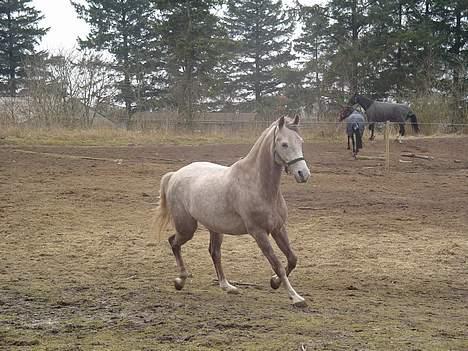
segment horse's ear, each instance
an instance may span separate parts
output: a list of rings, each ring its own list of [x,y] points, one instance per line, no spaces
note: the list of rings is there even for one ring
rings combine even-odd
[[[278,124],[279,128],[282,128],[284,126],[284,122],[285,122],[284,116],[283,116],[279,119]]]
[[[294,119],[293,121],[293,125],[298,125],[299,123],[300,118],[298,114],[296,114]]]

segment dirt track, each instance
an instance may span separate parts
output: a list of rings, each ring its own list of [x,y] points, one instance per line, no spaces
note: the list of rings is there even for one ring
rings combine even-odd
[[[203,229],[182,251],[193,276],[182,292],[174,292],[175,262],[166,240],[158,244],[150,232],[152,210],[155,206],[161,174],[195,160],[207,160],[229,165],[248,152],[250,145],[87,147],[0,147],[0,349],[11,350],[468,350],[468,138],[439,138],[434,139],[410,139],[404,145],[392,144],[391,174],[386,176],[380,161],[353,161],[343,144],[310,143],[304,148],[314,177],[305,185],[296,184],[292,178],[284,177],[282,188],[290,210],[289,229],[292,244],[299,258],[298,268],[291,275],[291,283],[308,301],[309,307],[300,310],[290,305],[284,290],[272,291],[268,284],[272,271],[251,237],[226,237],[223,246],[224,267],[229,280],[241,283],[242,295],[226,295],[213,282],[215,274],[207,249],[208,237]],[[412,163],[400,163],[399,150],[434,155],[434,161],[414,159]],[[383,150],[383,143],[365,144],[365,155],[378,154]]]

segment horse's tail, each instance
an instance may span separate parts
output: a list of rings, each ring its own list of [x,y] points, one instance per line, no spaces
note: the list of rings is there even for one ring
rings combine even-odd
[[[161,178],[159,198],[160,198],[158,208],[157,206],[154,222],[156,226],[156,233],[159,242],[161,238],[161,234],[165,229],[171,220],[172,218],[171,214],[167,206],[167,196],[166,192],[168,183],[170,179],[174,172],[167,173]]]
[[[409,120],[410,119],[413,130],[417,135],[420,131],[420,130],[417,119],[416,115],[412,112],[408,115]]]

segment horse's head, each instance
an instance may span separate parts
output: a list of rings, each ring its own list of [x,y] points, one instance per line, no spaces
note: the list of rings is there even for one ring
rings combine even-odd
[[[357,99],[358,95],[357,93],[354,93],[350,98],[347,103],[347,104],[352,106],[353,105],[357,104],[358,103]]]
[[[296,181],[301,183],[307,181],[310,175],[310,171],[303,156],[303,140],[299,133],[298,124],[299,126],[299,117],[297,114],[294,119],[282,117],[278,120],[275,131],[274,148],[275,162],[280,165],[285,167],[287,172],[294,175]]]
[[[341,121],[347,118],[354,110],[355,109],[351,106],[344,106],[340,112],[339,117],[339,121]]]

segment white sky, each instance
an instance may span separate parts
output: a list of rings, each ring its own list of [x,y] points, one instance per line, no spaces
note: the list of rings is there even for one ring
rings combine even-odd
[[[40,45],[40,49],[44,49],[56,52],[60,50],[69,50],[77,46],[77,37],[85,37],[89,29],[88,25],[83,21],[78,18],[74,9],[69,0],[33,0],[32,3],[36,9],[40,10],[45,17],[41,24],[46,27],[50,27],[49,31],[43,39]],[[298,0],[302,5],[312,5],[318,3],[323,3],[324,0]],[[282,0],[288,4],[293,3],[293,0]]]

